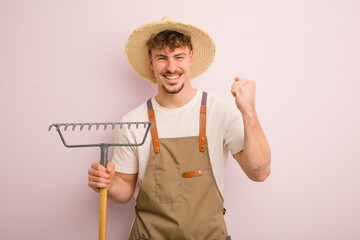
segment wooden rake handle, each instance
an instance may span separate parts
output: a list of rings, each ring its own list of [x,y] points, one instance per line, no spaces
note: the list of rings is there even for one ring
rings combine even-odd
[[[99,240],[106,240],[106,227],[107,209],[107,188],[104,188],[100,189],[99,210]]]

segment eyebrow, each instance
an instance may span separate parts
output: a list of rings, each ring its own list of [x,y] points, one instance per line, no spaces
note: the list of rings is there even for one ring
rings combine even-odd
[[[156,53],[155,58],[163,57],[164,58],[168,58],[168,56],[166,55],[161,54],[157,54]],[[187,54],[184,53],[179,53],[173,56],[174,57],[183,56]]]
[[[156,54],[155,57],[155,58],[162,57],[167,58],[167,56],[165,55],[160,54]]]
[[[185,53],[180,53],[178,54],[177,54],[173,57],[176,57],[186,55]]]

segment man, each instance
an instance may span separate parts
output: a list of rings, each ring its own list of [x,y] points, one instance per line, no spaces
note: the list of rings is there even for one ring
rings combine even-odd
[[[190,80],[202,73],[209,67],[213,60],[215,52],[215,46],[211,38],[199,28],[178,22],[170,17],[164,17],[162,21],[145,25],[135,30],[129,38],[126,47],[127,58],[135,72],[157,84],[158,94],[124,116],[122,121],[151,121],[155,123],[151,131],[152,137],[147,139],[144,146],[136,148],[129,147],[115,148],[113,161],[108,163],[106,169],[98,163],[93,163],[89,172],[89,186],[98,192],[100,188],[108,188],[109,198],[116,202],[125,203],[134,195],[136,199],[136,215],[128,239],[146,239],[167,240],[174,239],[219,240],[230,239],[223,217],[225,213],[222,196],[224,181],[225,162],[230,151],[248,177],[254,181],[264,181],[270,173],[270,149],[257,117],[254,104],[255,82],[236,77],[230,91],[235,98],[236,106],[212,94],[208,94],[192,87]],[[125,133],[116,133],[115,141],[128,142],[139,142],[141,138],[135,131],[129,130]]]

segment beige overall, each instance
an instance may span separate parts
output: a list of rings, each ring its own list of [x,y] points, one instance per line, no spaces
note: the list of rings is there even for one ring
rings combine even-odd
[[[129,240],[143,239],[166,240],[229,240],[224,218],[225,211],[223,207],[223,199],[216,183],[211,165],[206,138],[206,99],[207,95],[204,91],[200,112],[200,136],[176,138],[158,138],[156,122],[151,131],[152,135],[152,144],[150,157],[144,179],[141,185],[136,201],[136,217],[129,235]],[[148,104],[149,120],[155,122],[155,116],[151,101],[149,99]]]

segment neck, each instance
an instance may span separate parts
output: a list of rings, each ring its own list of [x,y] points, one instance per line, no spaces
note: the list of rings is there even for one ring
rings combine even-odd
[[[158,89],[158,94],[155,98],[159,105],[165,108],[172,109],[180,108],[192,100],[192,99],[196,94],[197,90],[190,85],[186,86],[184,86],[184,87],[179,93],[173,94],[168,93],[161,89]]]

